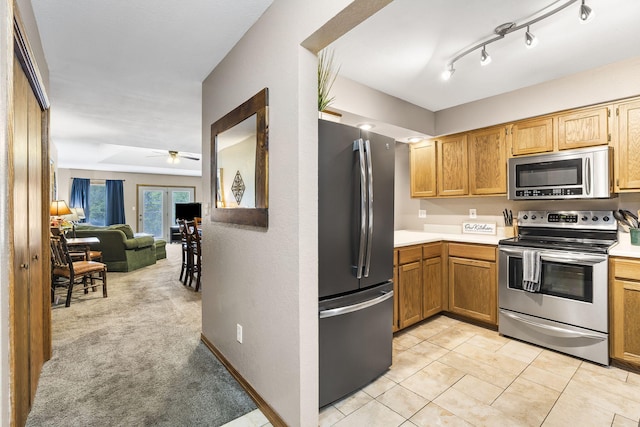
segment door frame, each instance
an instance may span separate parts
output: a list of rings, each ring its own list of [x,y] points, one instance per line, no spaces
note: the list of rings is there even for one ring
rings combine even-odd
[[[164,219],[165,225],[162,238],[169,242],[170,240],[170,227],[174,225],[171,221],[172,212],[170,210],[170,201],[168,195],[169,191],[177,189],[183,189],[192,191],[193,197],[191,202],[195,202],[196,198],[196,186],[180,185],[168,185],[146,184],[137,184],[136,189],[136,211],[137,215],[136,222],[136,232],[142,232],[142,217],[143,213],[141,201],[141,191],[148,190],[160,190],[165,191],[165,196],[163,206],[163,210],[166,210]]]

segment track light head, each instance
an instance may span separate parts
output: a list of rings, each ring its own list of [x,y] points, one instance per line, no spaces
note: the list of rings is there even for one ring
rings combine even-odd
[[[455,67],[454,69],[453,63],[450,63],[444,71],[442,72],[441,76],[444,81],[449,80],[454,73],[455,71]]]
[[[580,7],[580,13],[579,17],[581,23],[585,23],[589,22],[593,19],[594,15],[592,8],[585,4],[585,0],[582,0],[582,3]]]
[[[486,46],[483,46],[481,53],[481,65],[485,66],[491,63],[491,58],[487,51],[486,50]]]
[[[528,48],[532,48],[536,46],[538,42],[537,38],[530,32],[529,27],[530,26],[527,26],[527,30],[525,34],[525,43],[527,47]]]

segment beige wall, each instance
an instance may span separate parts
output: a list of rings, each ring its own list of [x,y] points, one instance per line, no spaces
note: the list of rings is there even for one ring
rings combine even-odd
[[[203,193],[202,178],[197,177],[166,175],[116,172],[70,169],[64,169],[60,168],[57,173],[58,189],[58,198],[69,202],[71,185],[72,178],[85,178],[101,180],[106,179],[123,180],[126,223],[130,225],[134,231],[139,231],[137,228],[137,185],[195,187],[195,201],[201,201],[205,199]]]
[[[271,6],[203,83],[203,157],[210,156],[210,125],[266,86],[269,90],[269,228],[261,229],[204,222],[203,275],[203,333],[280,416],[289,426],[312,426],[318,424],[317,210],[317,61],[315,55],[300,46],[305,39],[351,2],[347,0],[275,0]],[[244,344],[236,342],[236,324],[243,325]],[[205,194],[209,195],[210,180],[206,179]],[[210,177],[207,163],[202,177]]]

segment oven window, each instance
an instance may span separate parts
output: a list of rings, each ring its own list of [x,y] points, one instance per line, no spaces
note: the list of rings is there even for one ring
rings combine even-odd
[[[542,265],[540,293],[580,301],[591,303],[593,302],[593,267],[591,266],[560,263],[544,261]],[[509,281],[509,288],[514,289],[522,289],[522,279],[523,275],[522,258],[508,257]]]
[[[516,166],[516,184],[517,188],[537,187],[555,186],[578,185],[582,185],[582,159],[576,159],[517,165]]]

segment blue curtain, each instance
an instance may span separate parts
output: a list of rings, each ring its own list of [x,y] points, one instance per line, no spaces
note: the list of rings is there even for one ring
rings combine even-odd
[[[73,208],[78,207],[82,208],[84,211],[87,219],[90,215],[89,197],[90,185],[90,179],[78,178],[73,178],[72,182],[69,206]],[[85,223],[86,219],[81,220]]]
[[[125,218],[124,201],[123,180],[106,180],[106,214],[105,225],[120,224],[126,223]]]

